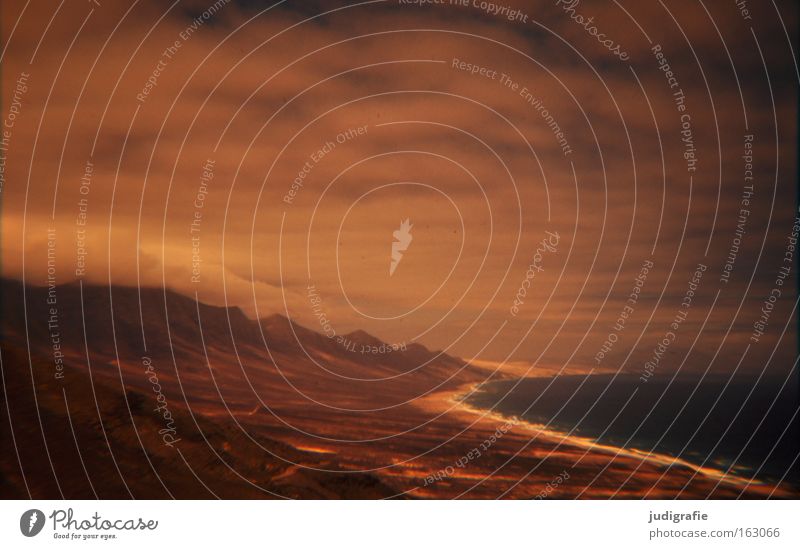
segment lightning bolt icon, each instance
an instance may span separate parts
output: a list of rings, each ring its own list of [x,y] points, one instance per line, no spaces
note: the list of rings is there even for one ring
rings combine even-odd
[[[401,222],[399,229],[393,232],[394,241],[392,243],[391,260],[389,268],[389,274],[392,276],[403,257],[402,252],[407,250],[413,238],[410,231],[413,226],[408,218]]]

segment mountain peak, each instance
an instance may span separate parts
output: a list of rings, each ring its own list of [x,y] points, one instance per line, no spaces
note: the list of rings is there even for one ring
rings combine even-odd
[[[288,324],[289,320],[287,317],[279,313],[275,313],[260,318],[258,321],[263,325],[281,325]]]
[[[351,332],[344,335],[347,340],[355,342],[363,345],[380,346],[386,343],[376,337],[361,329],[356,330]]]

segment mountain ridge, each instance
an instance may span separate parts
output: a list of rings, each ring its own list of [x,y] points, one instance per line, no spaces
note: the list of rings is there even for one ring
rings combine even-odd
[[[214,323],[208,326],[203,321],[203,337],[220,329],[231,329],[250,340],[262,340],[258,328],[262,328],[264,335],[298,335],[319,340],[335,340],[340,337],[348,341],[376,347],[393,345],[362,329],[358,329],[332,338],[323,333],[308,327],[280,313],[273,313],[254,319],[250,317],[237,305],[218,305],[200,300],[171,289],[154,286],[139,287],[122,285],[82,284],[78,280],[54,286],[57,303],[67,301],[67,307],[57,307],[60,314],[69,311],[69,322],[78,321],[77,307],[72,306],[82,294],[85,310],[98,313],[98,304],[114,307],[115,324],[119,323],[118,312],[136,310],[134,318],[138,320],[140,309],[151,309],[162,302],[167,306],[161,310],[171,327],[197,323],[198,311],[201,318],[214,319]],[[0,310],[21,309],[23,302],[21,298],[22,280],[0,277],[1,291]],[[48,292],[49,286],[26,283],[25,288],[30,297],[35,297]],[[406,346],[422,353],[434,353],[421,343],[411,343]],[[30,298],[27,302],[29,309],[36,309],[36,301]],[[154,321],[142,312],[141,319],[147,323]],[[122,322],[121,330],[131,328],[130,323]],[[226,321],[220,323],[223,315]],[[456,359],[452,355],[444,355]]]

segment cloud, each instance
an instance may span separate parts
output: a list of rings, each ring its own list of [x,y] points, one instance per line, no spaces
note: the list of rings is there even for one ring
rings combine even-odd
[[[46,267],[45,227],[57,228],[59,282],[73,280],[79,200],[87,199],[88,281],[103,283],[161,285],[213,302],[240,306],[250,314],[284,312],[308,324],[314,317],[305,294],[309,282],[319,289],[330,317],[345,329],[364,328],[389,340],[414,339],[457,354],[530,360],[556,338],[546,360],[566,361],[591,326],[593,331],[578,353],[585,364],[595,352],[643,260],[652,256],[659,269],[648,283],[648,297],[629,332],[643,331],[649,308],[681,298],[690,270],[701,260],[711,267],[702,291],[708,308],[717,289],[742,297],[763,243],[763,255],[747,298],[768,292],[794,213],[795,92],[792,59],[774,12],[750,30],[734,8],[679,2],[658,8],[640,5],[623,12],[587,2],[577,8],[630,53],[631,63],[622,63],[554,2],[506,2],[529,14],[530,23],[513,23],[470,6],[411,7],[389,1],[352,7],[342,3],[280,4],[260,15],[261,4],[231,1],[186,35],[210,3],[198,1],[168,9],[158,2],[105,2],[61,11],[48,28],[52,7],[34,4],[17,20],[21,7],[3,6],[3,35],[11,36],[4,61],[3,106],[10,104],[15,76],[26,70],[32,75],[9,146],[3,201],[3,274],[23,277],[41,283]],[[744,134],[753,133],[756,187],[745,243],[732,281],[723,287],[718,280],[736,226],[743,185]],[[536,246],[548,229],[564,235],[558,252],[549,258],[517,320],[507,316]],[[684,92],[697,159],[697,171],[687,171],[681,113],[649,43],[660,44]],[[396,276],[387,276],[393,229],[406,217],[414,223],[414,239]],[[738,305],[735,299],[713,316],[722,328]],[[79,192],[88,160],[95,166],[88,196]],[[192,282],[193,254],[202,256],[201,283]],[[652,329],[656,334],[673,310],[662,305]],[[291,205],[283,199],[308,166]],[[459,69],[458,60],[487,70],[482,74]],[[503,333],[484,350],[488,338],[507,320]],[[211,159],[213,177],[204,184],[203,171]],[[781,11],[788,26],[794,7]]]

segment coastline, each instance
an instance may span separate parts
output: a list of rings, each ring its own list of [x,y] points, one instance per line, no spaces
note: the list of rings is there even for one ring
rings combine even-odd
[[[751,479],[715,468],[699,465],[687,460],[660,453],[599,443],[591,438],[574,435],[520,418],[499,412],[476,407],[467,403],[468,397],[477,392],[484,383],[480,382],[461,385],[450,391],[444,391],[430,396],[423,405],[426,408],[460,414],[468,421],[477,425],[488,423],[512,424],[516,427],[534,435],[531,439],[574,449],[584,450],[584,454],[578,461],[590,453],[610,456],[612,460],[625,458],[661,469],[672,468],[681,468],[722,484],[745,491],[762,493],[766,490],[776,495],[791,496],[781,485],[775,486],[755,478]],[[535,443],[529,447],[535,449]]]

